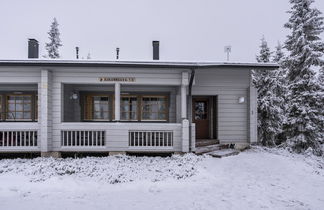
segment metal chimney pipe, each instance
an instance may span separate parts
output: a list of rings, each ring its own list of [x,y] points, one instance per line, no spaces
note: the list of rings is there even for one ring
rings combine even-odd
[[[28,39],[28,58],[39,58],[39,45],[37,40],[35,39]]]
[[[118,61],[119,57],[119,54],[120,48],[117,47],[116,50],[116,58]]]
[[[152,41],[153,49],[153,60],[159,60],[159,41]]]
[[[79,59],[79,47],[76,47],[76,59]]]

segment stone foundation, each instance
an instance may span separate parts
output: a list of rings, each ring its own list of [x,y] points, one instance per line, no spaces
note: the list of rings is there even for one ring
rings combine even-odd
[[[110,153],[109,151],[109,156],[118,155],[126,155],[126,152],[122,151],[111,151]]]
[[[48,157],[59,158],[63,157],[61,155],[61,152],[41,152],[41,157]]]

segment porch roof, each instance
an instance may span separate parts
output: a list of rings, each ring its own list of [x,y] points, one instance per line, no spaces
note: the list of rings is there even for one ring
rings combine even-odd
[[[232,68],[240,68],[263,69],[275,69],[279,68],[279,65],[275,63],[253,63],[231,62],[205,62],[207,61],[199,62],[177,61],[164,61],[160,60],[156,61],[132,61],[120,60],[116,61],[100,60],[74,60],[52,59],[27,59],[23,60],[0,60],[0,66],[30,66],[69,67],[119,67],[158,68],[193,68],[198,69],[205,68],[225,68],[223,67]]]

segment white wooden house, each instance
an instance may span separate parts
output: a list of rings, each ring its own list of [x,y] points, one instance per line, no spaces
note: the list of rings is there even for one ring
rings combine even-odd
[[[39,152],[44,156],[58,156],[63,152],[184,152],[195,151],[195,142],[201,139],[216,139],[222,144],[234,144],[239,147],[248,145],[257,141],[256,128],[256,91],[251,85],[251,70],[256,69],[271,70],[279,67],[275,64],[199,62],[127,61],[60,60],[59,60],[26,59],[28,60],[0,60],[0,152]]]

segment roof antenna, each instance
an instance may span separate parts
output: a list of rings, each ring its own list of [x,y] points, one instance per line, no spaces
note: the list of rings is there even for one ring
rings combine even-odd
[[[79,47],[75,47],[76,51],[76,59],[79,59]]]
[[[227,53],[227,61],[229,61],[229,56],[231,52],[231,46],[229,45],[224,47],[224,52]]]
[[[117,61],[119,58],[119,54],[120,48],[118,46],[116,49],[116,57]]]

